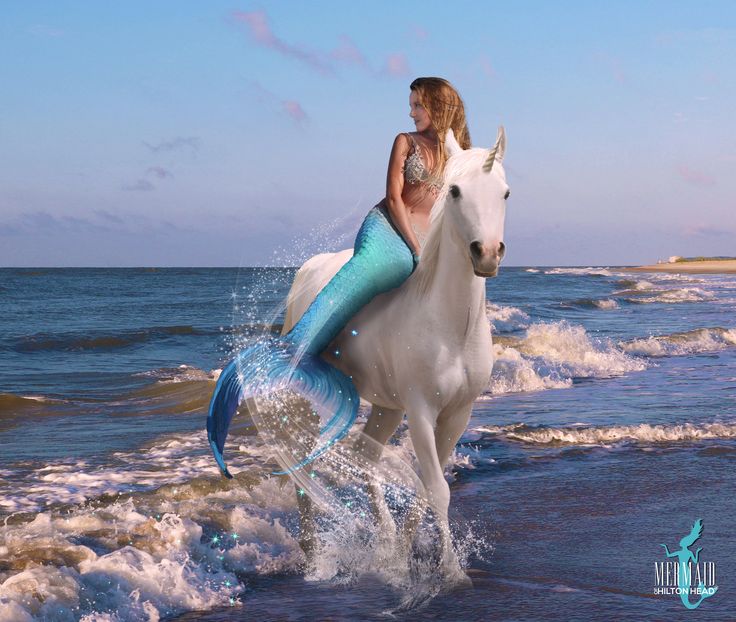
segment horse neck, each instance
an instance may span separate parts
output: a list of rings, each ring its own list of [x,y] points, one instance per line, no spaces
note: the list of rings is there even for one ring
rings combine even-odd
[[[474,274],[471,260],[468,255],[468,249],[463,248],[460,240],[455,234],[448,219],[443,218],[437,260],[434,267],[435,273],[432,277],[426,296],[421,306],[434,317],[445,319],[448,326],[459,321],[464,332],[468,327],[468,309],[474,309],[484,304],[485,296],[485,279]]]

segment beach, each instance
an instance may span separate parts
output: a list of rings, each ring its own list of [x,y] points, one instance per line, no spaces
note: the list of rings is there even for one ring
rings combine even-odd
[[[732,274],[736,273],[736,260],[713,260],[709,261],[688,261],[648,265],[632,267],[623,267],[617,268],[618,270],[634,272],[652,272],[675,273],[700,274]]]

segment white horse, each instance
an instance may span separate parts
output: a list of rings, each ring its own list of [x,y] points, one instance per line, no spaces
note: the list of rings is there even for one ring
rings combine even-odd
[[[466,430],[474,400],[487,387],[493,364],[491,331],[485,308],[485,278],[496,276],[505,248],[503,241],[506,199],[509,192],[502,163],[505,150],[505,132],[501,126],[493,149],[461,149],[450,129],[445,142],[448,154],[443,187],[432,208],[427,239],[418,268],[400,287],[377,296],[357,313],[321,356],[352,378],[360,396],[373,406],[363,433],[375,442],[371,459],[378,460],[382,449],[406,415],[428,506],[434,511],[441,535],[442,559],[448,570],[459,569],[451,543],[448,519],[450,492],[443,471],[461,434]],[[290,330],[322,288],[353,255],[350,249],[336,253],[313,256],[297,272],[288,296],[283,335]],[[410,539],[417,521],[408,529]]]

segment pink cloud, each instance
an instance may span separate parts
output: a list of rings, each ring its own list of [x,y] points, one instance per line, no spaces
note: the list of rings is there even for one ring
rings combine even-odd
[[[295,100],[285,100],[281,98],[274,93],[262,86],[259,81],[251,81],[251,86],[257,99],[272,108],[284,112],[294,120],[301,123],[308,120],[308,116],[299,102]]]
[[[487,56],[482,55],[479,60],[482,70],[487,77],[491,78],[495,78],[497,74],[494,68],[491,64]]]
[[[677,168],[677,173],[680,178],[688,183],[699,186],[713,186],[716,182],[715,178],[703,172],[691,168],[686,165],[679,165]]]
[[[391,55],[387,58],[384,71],[391,76],[403,77],[409,74],[409,69],[408,62],[404,54],[400,53],[396,53]]]
[[[413,25],[410,29],[411,33],[416,40],[424,41],[428,39],[428,32],[422,27],[418,25]]]
[[[307,116],[300,104],[298,102],[291,100],[287,100],[282,102],[283,109],[285,110],[288,115],[298,122],[302,122],[306,120]]]
[[[299,45],[290,44],[275,35],[268,22],[268,15],[262,10],[244,12],[240,11],[232,11],[233,19],[246,25],[253,39],[262,46],[272,49],[285,56],[296,60],[325,75],[330,75],[334,73],[333,68],[321,58],[319,54]]]
[[[363,54],[353,42],[350,38],[345,35],[340,35],[340,45],[331,52],[330,53],[330,57],[335,60],[347,63],[365,66],[367,62]]]
[[[683,233],[687,236],[732,236],[735,232],[727,228],[704,224],[693,224],[685,227]]]
[[[606,66],[609,71],[612,78],[617,82],[624,85],[627,81],[626,75],[622,67],[620,60],[605,53],[597,52],[593,56],[604,65]]]

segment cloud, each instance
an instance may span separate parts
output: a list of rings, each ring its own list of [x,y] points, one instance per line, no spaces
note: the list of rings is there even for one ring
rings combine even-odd
[[[261,85],[257,80],[252,80],[250,85],[257,100],[270,106],[274,109],[285,113],[291,118],[299,123],[306,121],[309,117],[299,102],[295,100],[283,100],[275,94]]]
[[[232,12],[232,17],[235,21],[245,24],[251,36],[257,44],[275,51],[285,56],[296,60],[325,75],[334,75],[334,70],[322,57],[320,53],[309,50],[303,46],[291,44],[276,36],[270,27],[266,13],[262,10],[242,12],[237,10]]]
[[[262,10],[254,11],[232,11],[231,18],[240,24],[244,24],[252,40],[257,44],[298,62],[323,75],[332,77],[336,75],[338,65],[347,65],[361,68],[374,76],[387,75],[404,77],[410,73],[406,59],[403,54],[393,54],[389,56],[381,72],[372,69],[365,55],[348,35],[340,35],[338,45],[329,51],[310,49],[303,45],[290,43],[277,36],[271,28],[268,15]],[[425,39],[428,33],[416,25],[413,32],[417,38]]]
[[[126,184],[122,186],[122,189],[126,191],[139,191],[146,192],[155,190],[155,186],[149,181],[145,179],[138,179],[135,183],[131,184]]]
[[[177,136],[170,140],[161,141],[157,144],[152,144],[145,141],[142,141],[145,146],[154,153],[175,151],[187,148],[189,148],[196,152],[198,151],[201,142],[199,138],[194,136],[185,137],[181,136]]]
[[[495,78],[497,75],[495,70],[490,61],[486,55],[480,55],[479,62],[482,70],[485,75],[490,78]]]
[[[35,211],[20,213],[10,220],[5,222],[0,222],[0,235],[11,236],[21,236],[54,235],[60,232],[85,234],[106,232],[110,233],[138,235],[142,233],[148,234],[154,232],[187,231],[189,230],[169,221],[156,221],[143,214],[126,214],[124,219],[116,214],[106,210],[95,210],[90,214],[83,217],[62,214],[54,215],[44,211]]]
[[[624,84],[628,81],[626,75],[623,70],[620,59],[614,57],[602,52],[598,52],[594,53],[594,59],[595,59],[607,68],[609,74],[614,80],[620,84]]]
[[[715,178],[701,171],[693,169],[685,165],[679,165],[676,170],[679,177],[684,181],[693,185],[700,186],[710,186],[715,185],[716,182]]]
[[[736,39],[736,29],[732,28],[708,27],[685,30],[671,31],[657,34],[654,39],[655,44],[662,46],[687,45],[708,45],[719,46],[731,43]]]
[[[169,170],[164,168],[160,166],[152,166],[147,169],[146,174],[154,176],[160,179],[163,179],[173,177],[173,174]]]
[[[410,35],[414,37],[417,40],[421,41],[425,41],[428,39],[429,35],[426,29],[418,25],[412,25],[410,28]]]
[[[284,101],[283,106],[288,115],[298,122],[302,122],[308,118],[306,114],[299,103],[295,101]]]
[[[117,224],[122,224],[123,220],[118,216],[106,210],[94,210],[93,213],[100,218],[109,222]]]
[[[694,224],[686,226],[683,231],[684,235],[690,237],[709,237],[732,236],[736,233],[735,229],[730,229],[700,223],[702,224]]]
[[[367,66],[366,58],[350,38],[345,35],[339,37],[340,41],[340,45],[334,49],[329,54],[330,58],[340,62],[362,66]]]
[[[64,31],[60,29],[44,24],[34,24],[27,29],[27,32],[35,36],[49,38],[56,38],[64,36]]]
[[[89,219],[72,216],[55,216],[44,211],[24,212],[15,217],[12,221],[0,224],[0,234],[7,235],[16,235],[65,232],[78,231],[87,233],[92,232],[107,231],[111,229],[105,224],[97,223]]]
[[[400,53],[390,54],[387,59],[384,68],[384,73],[393,76],[402,77],[406,76],[410,73],[407,60],[404,54]]]

